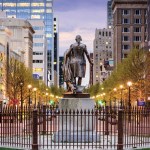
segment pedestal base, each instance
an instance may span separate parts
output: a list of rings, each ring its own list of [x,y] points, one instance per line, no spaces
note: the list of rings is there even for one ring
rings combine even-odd
[[[96,142],[100,141],[100,137],[97,133],[96,135],[96,132],[91,131],[87,132],[82,132],[82,134],[79,130],[78,132],[62,131],[64,132],[60,131],[56,133],[55,133],[53,137],[53,141],[57,143],[89,143]]]
[[[64,98],[90,98],[90,94],[86,93],[75,93],[77,94],[69,93],[70,92],[64,94]]]

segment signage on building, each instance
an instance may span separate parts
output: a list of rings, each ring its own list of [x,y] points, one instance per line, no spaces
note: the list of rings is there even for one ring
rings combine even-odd
[[[146,104],[147,103],[143,100],[145,99],[139,99],[137,102],[137,106],[145,106]]]
[[[37,74],[33,74],[33,78],[36,79],[40,79],[40,76]]]

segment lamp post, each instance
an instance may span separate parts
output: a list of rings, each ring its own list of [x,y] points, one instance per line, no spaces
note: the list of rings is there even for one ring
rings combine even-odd
[[[35,88],[33,89],[34,93],[35,103],[35,108],[36,106],[36,94],[37,88]]]
[[[123,85],[120,85],[121,93],[121,104],[120,108],[122,109],[123,104],[122,97]]]
[[[128,81],[130,82],[127,82],[128,88],[128,100],[129,114],[128,121],[131,122],[131,105],[130,92],[131,91],[130,87],[132,86],[132,82]]]
[[[117,89],[118,88],[114,88],[113,90],[115,94],[117,90]],[[113,98],[115,98],[114,102],[115,104],[114,103],[116,109],[116,97]]]
[[[23,105],[23,98],[22,94],[23,82],[20,82],[20,86],[21,90],[20,93],[21,91],[21,116],[20,121],[22,124],[22,117]]]
[[[47,101],[48,93],[46,93],[46,104],[47,106]]]
[[[31,100],[30,96],[32,85],[28,85],[29,93],[29,97],[28,104],[30,108]]]

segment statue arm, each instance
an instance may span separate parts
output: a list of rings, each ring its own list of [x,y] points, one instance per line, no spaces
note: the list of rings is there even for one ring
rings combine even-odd
[[[93,62],[91,60],[88,52],[86,46],[85,47],[85,53],[90,64],[93,65]]]

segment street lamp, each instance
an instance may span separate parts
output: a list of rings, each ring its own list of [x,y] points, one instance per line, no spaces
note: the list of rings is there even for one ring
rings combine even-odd
[[[34,88],[33,91],[34,91],[35,101],[35,107],[36,105],[36,94],[37,88]]]
[[[121,93],[121,109],[123,104],[122,97],[123,85],[120,85]]]
[[[22,123],[22,117],[23,105],[23,98],[22,94],[23,82],[20,82],[20,86],[21,90],[20,93],[21,91],[21,117],[20,120],[21,118],[20,122]]]
[[[29,97],[28,104],[30,108],[31,100],[30,96],[32,85],[28,85],[29,93]]]
[[[129,92],[128,95],[128,100],[129,114],[129,119],[128,117],[129,120],[127,121],[131,122],[131,105],[130,92],[131,89],[129,88],[132,86],[132,82],[128,81],[130,82],[127,82]]]

